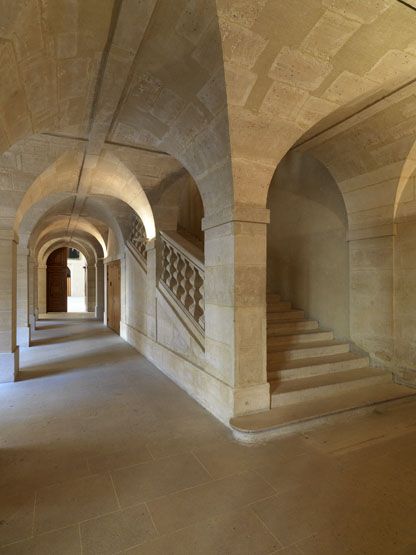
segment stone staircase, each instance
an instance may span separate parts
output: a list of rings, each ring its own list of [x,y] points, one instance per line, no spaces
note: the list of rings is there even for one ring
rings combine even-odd
[[[231,425],[236,431],[245,433],[273,431],[286,432],[290,429],[296,430],[331,417],[369,408],[377,404],[399,400],[416,395],[416,390],[399,385],[393,382],[392,374],[382,369],[370,367],[368,355],[353,351],[350,343],[336,340],[332,331],[321,329],[317,321],[305,318],[304,310],[293,309],[290,302],[281,300],[279,295],[271,294],[267,298],[267,367],[271,396],[271,411],[259,414],[237,417],[231,420]]]

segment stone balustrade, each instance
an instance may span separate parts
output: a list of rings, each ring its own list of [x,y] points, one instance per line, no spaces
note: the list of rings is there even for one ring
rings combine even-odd
[[[197,248],[174,232],[167,233],[161,231],[162,251],[162,264],[160,280],[164,285],[169,294],[174,298],[192,319],[202,333],[205,328],[204,311],[204,267],[203,256]]]
[[[143,264],[146,265],[147,261],[147,254],[146,247],[147,241],[146,232],[143,224],[140,218],[135,217],[132,228],[131,234],[129,240],[130,245],[134,248],[136,252],[140,257]]]

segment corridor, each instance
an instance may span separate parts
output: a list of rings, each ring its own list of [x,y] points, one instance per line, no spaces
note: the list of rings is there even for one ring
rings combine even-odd
[[[13,555],[168,554],[272,554],[293,555],[392,554],[408,555],[416,553],[414,513],[416,506],[416,480],[412,472],[416,450],[416,421],[414,402],[409,401],[376,410],[366,417],[253,446],[235,443],[229,431],[136,351],[107,328],[93,320],[39,321],[32,348],[22,350],[19,382],[0,384],[0,418],[2,423],[0,461],[0,553]]]

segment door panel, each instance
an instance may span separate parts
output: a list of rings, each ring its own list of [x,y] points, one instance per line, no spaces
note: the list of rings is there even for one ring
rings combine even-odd
[[[47,261],[47,312],[67,312],[67,247],[63,247],[51,253]]]
[[[114,331],[119,334],[120,332],[121,304],[121,290],[120,286],[121,280],[121,274],[120,259],[107,264],[107,325]]]

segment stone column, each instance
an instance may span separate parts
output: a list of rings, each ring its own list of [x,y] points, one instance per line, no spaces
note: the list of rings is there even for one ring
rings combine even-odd
[[[96,265],[96,297],[95,316],[99,321],[103,321],[104,315],[104,269],[103,258],[98,258]]]
[[[366,229],[349,231],[350,269],[350,326],[351,338],[357,346],[368,352],[373,362],[378,365],[388,366],[393,357],[394,349],[394,301],[393,297],[394,277],[394,245],[395,225],[389,225],[381,229],[377,227]]]
[[[96,308],[96,264],[88,264],[86,268],[86,280],[87,282],[86,287],[87,291],[86,300],[86,308],[88,312],[94,312],[95,314]]]
[[[18,373],[19,367],[19,348],[16,343],[16,309],[17,285],[16,281],[17,259],[17,244],[18,240],[15,234],[12,230],[0,230],[0,326],[0,382],[9,382],[14,381]]]
[[[35,262],[32,256],[29,254],[28,263],[28,288],[29,310],[29,320],[30,332],[33,332],[35,330],[36,312],[35,314],[36,300],[35,294],[36,292],[36,283]]]
[[[124,248],[118,257],[120,260],[120,330],[121,328],[121,323],[126,321],[127,308],[126,304],[127,300],[126,291],[126,253]]]
[[[29,347],[30,343],[29,309],[29,249],[19,246],[17,248],[17,344],[21,347]]]
[[[37,265],[37,302],[36,317],[38,318],[40,314],[46,313],[47,309],[46,289],[47,283],[47,265]]]
[[[107,303],[108,299],[107,284],[107,274],[108,270],[107,269],[108,261],[107,259],[103,259],[104,277],[104,304],[103,321],[106,326],[107,324],[107,316],[108,310]]]
[[[266,365],[266,232],[269,219],[269,211],[255,206],[237,205],[231,209],[226,209],[212,217],[204,218],[203,225],[205,232],[205,342],[207,370],[218,379],[229,386],[231,393],[231,404],[229,411],[231,416],[266,410],[270,408],[270,396]]]

